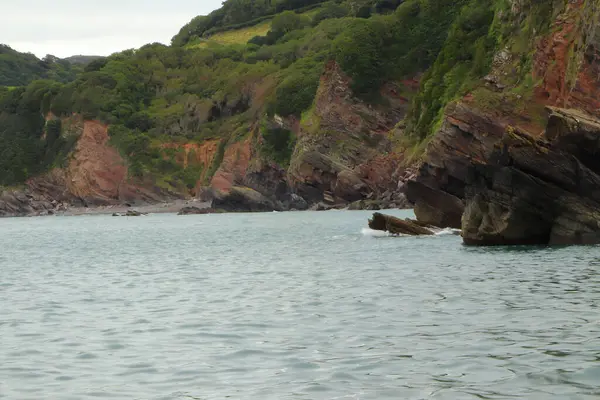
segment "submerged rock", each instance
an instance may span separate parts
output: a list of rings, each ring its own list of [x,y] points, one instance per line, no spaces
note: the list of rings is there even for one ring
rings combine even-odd
[[[369,220],[369,227],[374,230],[383,231],[395,234],[399,234],[416,236],[425,235],[435,235],[434,231],[415,221],[408,219],[402,220],[395,217],[378,213],[374,213],[372,219]]]

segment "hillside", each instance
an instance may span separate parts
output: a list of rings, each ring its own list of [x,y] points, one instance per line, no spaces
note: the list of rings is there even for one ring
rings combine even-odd
[[[544,101],[538,90],[549,82],[540,77],[540,48],[562,19],[579,28],[568,39],[575,50],[558,64],[573,78],[584,65],[586,43],[598,20],[588,21],[591,0],[567,6],[567,2],[457,0],[364,0],[326,1],[294,0],[268,1],[229,0],[208,16],[196,17],[173,38],[171,46],[152,44],[90,62],[72,83],[55,80],[38,81],[24,88],[0,91],[0,172],[0,185],[11,186],[27,183],[29,192],[46,188],[41,200],[58,197],[71,204],[99,204],[149,202],[167,198],[244,193],[267,202],[277,209],[299,208],[298,198],[309,204],[325,202],[343,204],[367,198],[401,202],[397,184],[412,174],[426,148],[445,123],[447,106],[462,98],[495,118],[501,117],[536,133],[545,127]]]
[[[76,75],[83,70],[77,64],[81,63],[72,63],[68,60],[59,58],[49,55],[39,60],[35,55],[28,53],[21,53],[5,45],[0,44],[0,86],[6,86],[10,87],[23,86],[28,84],[35,80],[46,79],[57,81],[63,83],[69,82],[75,79]]]

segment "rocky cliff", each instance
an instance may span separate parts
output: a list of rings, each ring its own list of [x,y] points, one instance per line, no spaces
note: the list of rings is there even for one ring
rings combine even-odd
[[[45,215],[65,210],[68,206],[83,207],[123,204],[136,204],[151,203],[183,197],[183,193],[170,192],[160,188],[149,182],[141,182],[129,176],[126,162],[116,149],[109,144],[108,126],[97,121],[84,121],[77,116],[68,120],[70,126],[67,135],[75,135],[77,142],[63,167],[54,168],[46,173],[28,180],[24,188],[3,191],[0,197],[0,216]]]
[[[551,108],[548,128],[541,138],[532,138],[529,134],[509,128],[497,144],[486,163],[470,165],[465,196],[466,207],[463,217],[463,235],[465,243],[471,245],[546,244],[556,245],[600,243],[600,164],[595,156],[600,149],[600,121],[577,111]]]
[[[401,194],[396,193],[400,174],[404,169],[402,165],[402,154],[393,151],[393,142],[389,132],[405,116],[410,100],[399,93],[411,93],[418,88],[418,81],[407,81],[397,84],[386,84],[381,89],[384,105],[374,106],[355,97],[350,88],[351,82],[335,62],[331,62],[327,66],[320,82],[313,108],[299,121],[293,118],[283,119],[276,117],[270,125],[292,131],[297,139],[288,170],[262,156],[259,149],[261,139],[260,132],[257,128],[244,140],[229,145],[225,151],[222,163],[210,183],[210,189],[226,195],[233,187],[251,189],[270,201],[276,210],[303,209],[314,203],[328,202],[339,206],[367,198],[387,198],[388,202],[404,206],[406,202]]]
[[[596,160],[600,107],[598,100],[600,80],[598,5],[591,1],[570,1],[555,16],[547,34],[534,38],[533,66],[530,81],[535,83],[531,94],[519,94],[519,88],[509,80],[514,57],[508,49],[503,49],[495,58],[494,67],[485,80],[485,85],[447,108],[441,127],[431,139],[415,180],[407,184],[407,197],[414,202],[418,219],[429,224],[462,228],[465,243],[475,245],[528,244],[562,244],[595,243],[599,241],[597,193],[600,187]],[[513,11],[518,20],[520,10],[516,2]]]
[[[311,202],[323,202],[325,193],[330,195],[336,203],[342,204],[360,200],[371,194],[379,198],[383,193],[397,190],[403,157],[401,153],[394,152],[393,141],[389,133],[405,116],[409,106],[409,100],[400,93],[410,93],[418,88],[418,81],[405,81],[399,84],[385,84],[380,91],[383,106],[372,105],[354,97],[350,87],[350,80],[335,63],[330,63],[327,67],[318,90],[314,107],[302,122],[298,140],[289,170],[289,183],[302,196]]]
[[[375,199],[385,197],[388,203],[406,205],[403,196],[397,194],[398,173],[402,170],[402,154],[393,152],[393,142],[388,132],[405,116],[409,99],[400,94],[414,92],[418,87],[418,81],[384,85],[381,90],[385,105],[373,106],[355,97],[350,88],[350,80],[335,63],[330,63],[322,77],[314,106],[302,122],[296,119],[275,117],[268,125],[293,132],[297,142],[288,168],[266,157],[261,150],[263,146],[258,114],[249,131],[235,139],[211,139],[200,142],[160,144],[158,149],[166,159],[170,157],[185,170],[194,173],[195,186],[191,191],[173,180],[162,186],[158,177],[137,178],[130,172],[128,162],[111,143],[108,125],[74,116],[62,122],[70,128],[62,134],[77,136],[74,148],[63,166],[28,180],[24,188],[3,191],[0,201],[0,216],[44,214],[62,210],[69,206],[81,207],[123,204],[135,205],[167,201],[179,198],[196,197],[216,201],[221,208],[240,211],[306,209],[311,205],[325,201],[339,206],[367,198]],[[248,104],[261,101],[262,89],[258,87],[247,100]],[[221,105],[221,113],[235,113],[226,105]],[[226,203],[231,193],[231,205]],[[56,118],[49,114],[48,120]]]
[[[423,64],[419,53],[398,44],[398,37],[356,20],[351,36],[342,36],[330,50],[292,67],[281,59],[260,62],[270,48],[247,47],[243,57],[231,48],[195,53],[180,49],[147,48],[127,71],[146,66],[131,78],[146,78],[157,87],[156,93],[136,88],[129,95],[136,100],[135,107],[113,107],[113,97],[105,96],[90,110],[117,124],[109,127],[97,121],[79,120],[77,143],[64,164],[29,180],[23,190],[5,190],[0,201],[0,216],[49,211],[64,205],[91,205],[152,203],[176,198],[198,197],[228,210],[282,210],[366,204],[365,200],[384,200],[383,206],[405,206],[408,197],[420,222],[437,226],[464,227],[466,241],[473,244],[525,242],[568,242],[567,236],[589,237],[590,225],[580,216],[573,216],[578,233],[566,234],[556,224],[572,211],[563,204],[543,215],[552,233],[529,234],[517,239],[510,224],[503,228],[497,219],[519,220],[523,210],[519,199],[506,191],[530,181],[517,179],[520,173],[554,184],[549,177],[539,177],[540,154],[552,154],[554,162],[569,164],[561,173],[574,174],[571,158],[593,173],[592,156],[577,146],[594,148],[592,127],[600,116],[600,35],[599,31],[600,3],[596,0],[551,1],[513,0],[506,2],[463,1],[450,4],[439,2],[445,12],[435,16],[419,0],[405,1],[396,14],[377,20],[409,35],[430,29],[435,36],[417,35],[425,49],[441,51],[437,59],[428,54]],[[86,77],[86,85],[103,85],[115,97],[117,81],[99,66]],[[39,93],[34,86],[4,107],[11,112],[29,105],[23,101]],[[186,85],[163,71],[169,65],[185,66]],[[345,29],[338,21],[317,34],[333,38]],[[393,51],[403,52],[406,68],[392,69]],[[586,191],[558,185],[575,197],[589,197]],[[376,37],[378,41],[358,52],[354,45]],[[573,127],[572,118],[588,121],[589,128]],[[537,165],[528,165],[519,158],[524,151]],[[439,31],[429,23],[439,16]],[[491,212],[483,204],[499,202]],[[586,186],[587,174],[576,183]],[[117,59],[110,68],[123,67]],[[544,190],[556,196],[555,188]]]

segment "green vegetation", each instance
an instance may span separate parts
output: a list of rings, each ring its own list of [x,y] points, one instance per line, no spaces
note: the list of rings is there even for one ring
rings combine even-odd
[[[34,80],[43,79],[49,79],[61,82],[68,82],[74,80],[76,76],[82,69],[81,65],[72,63],[66,60],[62,60],[56,57],[49,55],[41,60],[29,53],[20,53],[5,45],[0,44],[0,86],[23,86],[28,84]]]
[[[28,90],[21,88],[9,91],[0,92],[0,172],[0,186],[9,186],[22,182],[32,175],[39,173],[50,167],[61,165],[75,142],[62,136],[62,127],[60,121],[50,121],[46,123],[39,111],[39,104],[48,93],[41,86],[32,85]]]
[[[173,38],[171,46],[152,44],[77,66],[52,58],[40,60],[0,47],[0,85],[27,87],[12,89],[0,87],[0,168],[11,172],[2,175],[1,184],[13,184],[60,162],[72,141],[57,121],[45,123],[43,116],[51,114],[63,120],[75,114],[109,123],[111,141],[129,162],[130,173],[141,178],[151,178],[167,187],[192,187],[200,176],[210,179],[221,165],[227,145],[258,131],[261,156],[284,166],[288,164],[297,139],[286,129],[266,128],[275,116],[316,120],[311,111],[324,66],[334,60],[351,77],[354,94],[376,104],[382,83],[400,80],[424,73],[419,93],[415,97],[405,126],[415,145],[426,142],[439,123],[447,104],[480,86],[481,78],[489,72],[493,57],[499,49],[508,47],[517,57],[507,68],[507,75],[514,76],[513,89],[516,99],[529,96],[535,83],[530,80],[532,42],[556,12],[559,1],[522,0],[523,18],[512,20],[509,1],[503,0],[226,0],[222,7],[209,15],[194,18]],[[220,140],[218,153],[211,166],[181,165],[181,155],[172,144],[203,141],[208,139]],[[2,56],[21,60],[18,75],[3,67]],[[489,93],[475,90],[476,95],[492,103],[500,100]],[[340,136],[340,149],[355,146]],[[311,130],[320,135],[319,124],[313,123]]]
[[[271,21],[267,21],[257,25],[244,28],[220,32],[213,35],[206,39],[197,39],[197,42],[192,42],[187,45],[188,48],[198,48],[207,47],[212,44],[225,45],[243,45],[249,42],[253,38],[257,36],[265,36],[269,31],[271,27]]]
[[[531,101],[535,84],[532,79],[532,59],[537,37],[547,32],[553,19],[564,7],[564,2],[555,0],[546,2],[527,0],[521,2],[522,9],[519,16],[511,16],[510,3],[502,0],[492,2],[484,0],[462,1],[463,6],[453,23],[443,47],[433,66],[426,73],[422,80],[420,93],[414,100],[410,114],[407,119],[407,131],[418,144],[436,131],[442,121],[444,109],[450,103],[472,91],[477,106],[492,111],[508,113],[529,111],[536,124],[543,124],[543,110]],[[511,88],[508,93],[498,94],[481,87],[481,78],[489,72],[493,58],[500,48],[510,50],[510,61],[496,66],[497,72],[503,76],[503,84]]]
[[[482,77],[489,69],[496,45],[494,38],[487,34],[493,21],[494,11],[490,7],[490,2],[486,0],[471,0],[464,6],[451,27],[448,37],[442,50],[432,68],[426,73],[421,91],[415,100],[413,110],[412,130],[422,139],[433,131],[433,127],[441,120],[445,105],[458,96],[472,89],[473,82]]]
[[[263,157],[285,167],[289,166],[296,142],[296,138],[292,131],[282,128],[271,128],[264,126],[261,129],[261,137],[262,141],[259,148]]]

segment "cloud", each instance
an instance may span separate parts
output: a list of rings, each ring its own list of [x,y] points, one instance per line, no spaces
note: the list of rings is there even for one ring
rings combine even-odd
[[[61,57],[79,54],[98,55],[106,55],[130,48],[136,48],[148,43],[157,42],[168,43],[183,25],[198,15],[206,14],[220,6],[222,0],[173,0],[165,1],[131,0],[105,0],[101,2],[62,0],[56,0],[50,3],[37,0],[32,0],[25,2],[13,2],[3,6],[3,11],[0,17],[0,42],[7,44],[19,51],[31,52],[40,57],[51,54]]]

